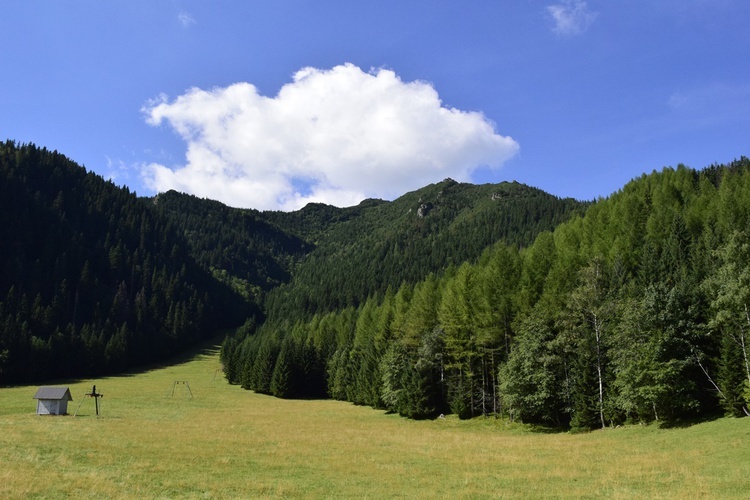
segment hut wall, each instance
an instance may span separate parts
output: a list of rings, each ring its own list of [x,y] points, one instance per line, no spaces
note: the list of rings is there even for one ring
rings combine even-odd
[[[37,406],[37,414],[41,415],[52,414],[52,415],[65,414],[67,411],[67,401],[49,400],[39,399]],[[61,408],[62,405],[65,408]]]

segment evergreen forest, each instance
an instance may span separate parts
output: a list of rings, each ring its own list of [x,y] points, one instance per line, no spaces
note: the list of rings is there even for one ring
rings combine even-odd
[[[750,284],[750,160],[743,158],[726,165],[714,165],[699,171],[681,165],[635,179],[611,196],[569,213],[572,217],[526,241],[516,235],[487,245],[480,255],[442,262],[448,266],[411,281],[407,272],[401,284],[367,288],[368,298],[301,316],[275,314],[276,302],[269,300],[269,319],[261,326],[249,322],[226,340],[222,352],[229,380],[251,390],[283,397],[330,397],[395,412],[410,418],[429,418],[449,412],[463,418],[492,416],[557,428],[586,430],[633,422],[676,423],[723,414],[740,417],[747,415],[750,398],[750,365],[748,361]],[[393,247],[383,257],[392,260]]]
[[[202,339],[227,330],[221,354],[227,380],[248,389],[285,398],[334,398],[389,411],[411,418],[433,418],[441,414],[493,417],[563,429],[586,430],[633,422],[676,423],[719,415],[746,416],[750,402],[750,311],[750,159],[695,170],[681,165],[642,175],[609,197],[590,202],[562,199],[516,182],[473,185],[446,179],[389,201],[371,199],[344,209],[315,203],[291,213],[239,209],[172,191],[145,199],[85,169],[56,151],[6,140],[0,147],[0,385],[121,372],[176,354]]]
[[[249,316],[259,316],[260,310],[224,283],[215,279],[191,257],[190,248],[175,224],[155,209],[153,200],[141,198],[84,169],[57,152],[9,141],[0,145],[0,385],[118,372],[168,357],[220,329],[240,324]]]

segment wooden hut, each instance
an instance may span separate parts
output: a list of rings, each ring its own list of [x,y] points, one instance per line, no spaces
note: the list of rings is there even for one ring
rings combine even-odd
[[[37,414],[42,415],[63,415],[67,414],[67,407],[68,401],[72,401],[72,397],[68,387],[40,387],[34,396],[34,399],[37,399]]]

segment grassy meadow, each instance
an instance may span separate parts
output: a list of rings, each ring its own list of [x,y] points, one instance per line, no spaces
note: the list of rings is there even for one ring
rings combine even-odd
[[[36,416],[33,386],[0,388],[0,498],[175,498],[322,497],[490,497],[727,498],[750,496],[750,419],[724,419],[679,429],[660,429],[655,426],[632,426],[577,435],[535,433],[522,426],[486,418],[465,422],[449,417],[432,421],[411,421],[368,408],[335,401],[289,401],[256,394],[227,384],[221,375],[217,348],[207,348],[190,358],[167,366],[129,375],[56,384],[69,386],[74,399],[68,406],[69,416]],[[104,395],[101,417],[96,417],[93,398],[84,398],[78,417],[72,415],[94,383]],[[179,384],[171,396],[174,381],[188,380],[193,397]]]

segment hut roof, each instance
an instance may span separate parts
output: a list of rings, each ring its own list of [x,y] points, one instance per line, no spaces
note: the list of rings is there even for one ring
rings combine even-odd
[[[33,398],[35,399],[56,400],[60,400],[64,399],[70,401],[74,400],[73,399],[68,387],[48,387],[44,386],[39,388]]]

